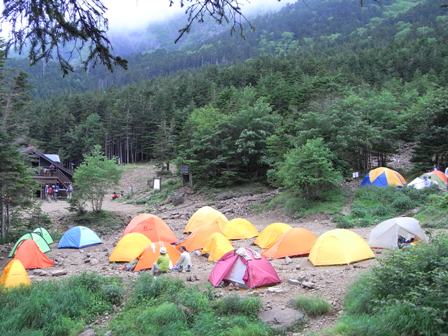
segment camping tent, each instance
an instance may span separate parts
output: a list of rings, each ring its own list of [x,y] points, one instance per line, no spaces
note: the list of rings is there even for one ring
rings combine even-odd
[[[171,245],[164,242],[154,242],[150,246],[146,248],[140,256],[138,262],[135,267],[133,271],[140,271],[146,269],[151,269],[154,264],[157,260],[160,255],[160,249],[163,245],[166,249],[170,260],[170,267],[176,264],[180,257],[180,252],[176,248]]]
[[[383,167],[379,167],[370,171],[364,178],[361,183],[361,187],[370,186],[382,187],[395,186],[403,186],[406,184],[406,180],[397,172],[391,169]]]
[[[95,245],[103,243],[102,242],[95,232],[88,228],[83,226],[76,226],[66,231],[63,235],[58,244],[58,248],[77,248],[77,249],[85,247]]]
[[[203,225],[208,224],[215,224],[219,226],[221,232],[228,223],[227,218],[220,212],[209,206],[204,206],[196,211],[189,220],[184,230],[185,233],[192,232],[196,229]]]
[[[306,229],[302,228],[292,228],[281,235],[275,244],[270,248],[262,253],[262,255],[268,258],[276,259],[281,258],[288,256],[297,256],[309,254],[312,247],[317,239],[317,236],[312,232]]]
[[[122,237],[117,244],[109,258],[109,262],[129,262],[139,257],[146,248],[152,244],[151,240],[144,235],[140,233],[129,233]]]
[[[124,235],[128,233],[137,232],[141,233],[148,237],[152,241],[163,241],[169,243],[175,243],[177,239],[173,232],[170,228],[162,219],[157,216],[150,214],[140,214],[132,219],[125,229],[124,231]]]
[[[21,241],[28,239],[30,239],[34,240],[39,247],[42,252],[45,253],[51,250],[49,246],[45,240],[42,236],[36,233],[26,233],[18,239],[16,243],[13,247],[11,251],[8,256],[10,257],[14,256],[15,252]]]
[[[272,223],[265,228],[258,236],[254,243],[255,244],[264,249],[267,249],[273,246],[281,235],[292,228],[290,225],[282,223]]]
[[[226,237],[231,240],[244,239],[249,239],[258,236],[258,232],[255,226],[249,221],[243,218],[236,218],[229,221],[227,225],[224,227],[223,232]]]
[[[200,249],[204,247],[206,242],[212,234],[218,232],[222,233],[219,223],[215,222],[210,222],[212,223],[205,224],[199,227],[192,232],[180,245],[185,247],[189,252]]]
[[[375,227],[371,232],[369,237],[368,244],[372,247],[393,249],[398,248],[398,239],[400,235],[407,240],[413,238],[427,242],[428,238],[420,226],[419,221],[411,217],[397,217],[382,222]]]
[[[220,285],[222,281],[231,281],[252,288],[277,284],[281,282],[275,270],[268,260],[249,248],[241,248],[235,251],[231,251],[223,256],[216,264],[210,274],[208,279],[215,288]]]
[[[354,232],[346,229],[334,229],[323,234],[317,239],[309,254],[309,259],[314,266],[333,265],[349,264],[355,262],[376,257],[373,252],[363,238]]]
[[[36,228],[33,232],[38,234],[42,236],[47,243],[49,245],[53,243],[54,241],[50,234],[45,228],[41,227],[40,228]]]
[[[423,174],[420,176],[416,178],[408,184],[409,187],[413,187],[416,189],[423,189],[427,187],[434,186],[434,185],[443,190],[446,190],[448,184],[448,180],[445,174],[439,170],[435,170],[428,173]],[[431,183],[425,183],[425,178],[429,179]]]
[[[20,260],[23,266],[27,269],[46,268],[54,266],[54,261],[50,259],[43,253],[41,251],[38,246],[32,239],[28,239],[22,241],[18,247],[15,254],[15,259]]]
[[[16,287],[22,285],[30,285],[31,282],[25,269],[20,260],[14,258],[7,264],[2,273],[0,277],[0,285],[9,288]]]
[[[215,232],[208,238],[202,250],[202,254],[209,254],[208,261],[217,261],[224,255],[230,251],[234,250],[233,246],[227,238],[221,233]]]

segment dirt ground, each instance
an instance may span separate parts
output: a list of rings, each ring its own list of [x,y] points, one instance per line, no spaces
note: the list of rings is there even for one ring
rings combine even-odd
[[[330,314],[309,320],[303,332],[295,335],[301,335],[313,331],[318,331],[333,324],[342,311],[343,298],[349,285],[362,273],[377,263],[376,260],[363,261],[349,266],[313,267],[306,257],[292,258],[288,265],[283,258],[272,262],[282,281],[274,290],[267,288],[251,290],[237,290],[238,294],[245,295],[249,293],[261,297],[265,311],[275,308],[284,309],[289,305],[290,300],[301,294],[307,294],[321,296],[333,305],[333,309]],[[210,203],[194,195],[187,194],[185,203],[177,207],[162,207],[161,211],[155,214],[163,218],[172,229],[180,240],[184,239],[183,229],[192,213],[200,207],[207,204],[214,206],[224,212],[228,218],[245,217],[255,224],[260,231],[269,224],[275,222],[282,222],[287,223],[294,227],[304,227],[318,234],[335,228],[335,224],[325,216],[317,216],[304,219],[292,219],[275,212],[270,212],[259,214],[254,213],[250,210],[252,204],[272,194],[268,193],[264,195],[247,195]],[[29,271],[30,276],[33,281],[56,279],[51,274],[55,271],[66,271],[61,277],[78,274],[85,271],[92,271],[107,275],[115,275],[127,279],[134,278],[139,274],[121,271],[121,265],[108,263],[108,258],[120,236],[122,232],[113,232],[103,237],[103,244],[78,250],[74,249],[57,249],[54,243],[48,256],[58,262],[54,268],[43,271]],[[125,218],[129,218],[145,211],[144,206],[123,203],[106,199],[103,206],[104,210],[117,212]],[[208,275],[215,264],[209,261],[203,256],[193,255],[194,273],[200,280],[194,284],[206,283]],[[56,202],[42,202],[42,208],[56,223],[68,214],[68,204],[64,201]],[[306,289],[288,282],[288,280],[302,278],[315,284],[315,289]],[[1,254],[0,267],[4,266],[8,260],[7,253],[9,246],[0,247]],[[353,230],[366,239],[370,231],[369,227]],[[250,246],[252,241],[233,241],[234,247]],[[167,276],[176,277],[187,280],[189,273],[171,273]],[[229,288],[216,290],[223,296],[233,292]],[[148,171],[142,170],[143,175],[147,176]],[[124,178],[132,179],[127,173]]]

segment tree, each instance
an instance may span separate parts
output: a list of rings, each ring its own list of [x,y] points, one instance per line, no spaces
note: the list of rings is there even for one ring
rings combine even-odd
[[[159,126],[155,136],[153,147],[153,154],[155,159],[159,164],[163,170],[165,165],[167,171],[169,172],[170,168],[170,161],[175,158],[175,145],[174,132],[175,126],[173,122],[168,125],[165,119],[163,119]]]
[[[127,68],[127,61],[119,56],[112,54],[112,46],[107,36],[108,21],[105,17],[107,8],[101,0],[3,0],[4,6],[1,22],[5,22],[11,25],[11,32],[10,37],[7,41],[7,50],[13,48],[21,53],[26,49],[31,64],[35,64],[41,60],[47,61],[55,57],[59,63],[64,75],[73,70],[72,59],[74,54],[87,53],[87,57],[81,61],[86,69],[90,64],[95,65],[99,62],[111,70],[116,65]],[[176,2],[183,8],[186,4],[187,24],[179,30],[179,35],[176,42],[186,33],[190,30],[194,22],[203,22],[206,16],[213,18],[218,24],[231,23],[233,31],[239,28],[242,33],[243,22],[247,21],[241,10],[240,4],[241,0],[167,0],[172,7]]]
[[[332,163],[333,155],[324,142],[322,138],[309,139],[303,146],[297,147],[289,151],[285,156],[285,161],[281,164],[277,174],[283,186],[290,190],[301,194],[312,199],[321,199],[325,192],[337,186],[342,181],[342,177],[339,171],[335,170]]]
[[[96,145],[89,155],[85,156],[83,163],[75,170],[74,177],[74,188],[78,199],[88,201],[91,203],[92,209],[95,212],[101,211],[104,197],[110,187],[118,183],[120,179],[122,171],[115,161],[116,160],[107,159],[101,151],[100,146]]]
[[[11,144],[11,142],[1,127],[0,128],[0,215],[0,238],[4,239],[7,237],[11,222],[11,216],[13,209],[22,207],[31,204],[31,199],[34,189],[35,184],[31,177],[30,173],[24,159],[16,147]]]

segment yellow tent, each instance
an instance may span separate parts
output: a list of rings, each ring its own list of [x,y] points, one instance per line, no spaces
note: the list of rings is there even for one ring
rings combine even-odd
[[[209,206],[204,206],[196,211],[189,220],[184,230],[185,233],[192,232],[199,227],[205,224],[211,224],[215,223],[215,224],[219,225],[221,232],[228,223],[228,219],[220,212]]]
[[[20,260],[14,258],[7,264],[0,277],[0,285],[9,288],[16,287],[22,285],[30,285],[31,282],[25,269],[23,265]]]
[[[109,258],[109,262],[129,262],[139,257],[146,248],[152,244],[151,240],[147,237],[141,233],[129,233],[124,235],[117,244]]]
[[[258,236],[258,232],[255,226],[249,221],[243,218],[235,218],[230,221],[224,228],[223,232],[226,237],[231,240],[234,239],[247,239],[252,238]]]
[[[310,252],[309,257],[310,262],[315,266],[348,264],[362,260],[374,258],[374,254],[364,239],[353,231],[342,229],[334,229],[323,234],[318,238]]]
[[[202,250],[202,254],[209,253],[208,261],[218,261],[222,256],[230,251],[235,250],[230,242],[222,233],[217,232],[212,234],[206,242]]]
[[[258,236],[254,243],[255,244],[264,249],[267,249],[273,246],[281,235],[292,228],[290,225],[282,223],[272,223],[265,228]]]

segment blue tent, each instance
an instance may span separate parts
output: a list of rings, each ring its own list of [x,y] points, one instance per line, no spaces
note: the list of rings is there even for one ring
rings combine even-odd
[[[86,227],[80,226],[76,226],[66,231],[60,240],[57,248],[81,248],[102,243],[101,239],[90,229]]]
[[[361,183],[361,187],[369,186],[384,187],[393,187],[391,186],[397,187],[406,185],[406,180],[397,172],[391,169],[383,167],[379,167],[370,171],[364,178]]]

